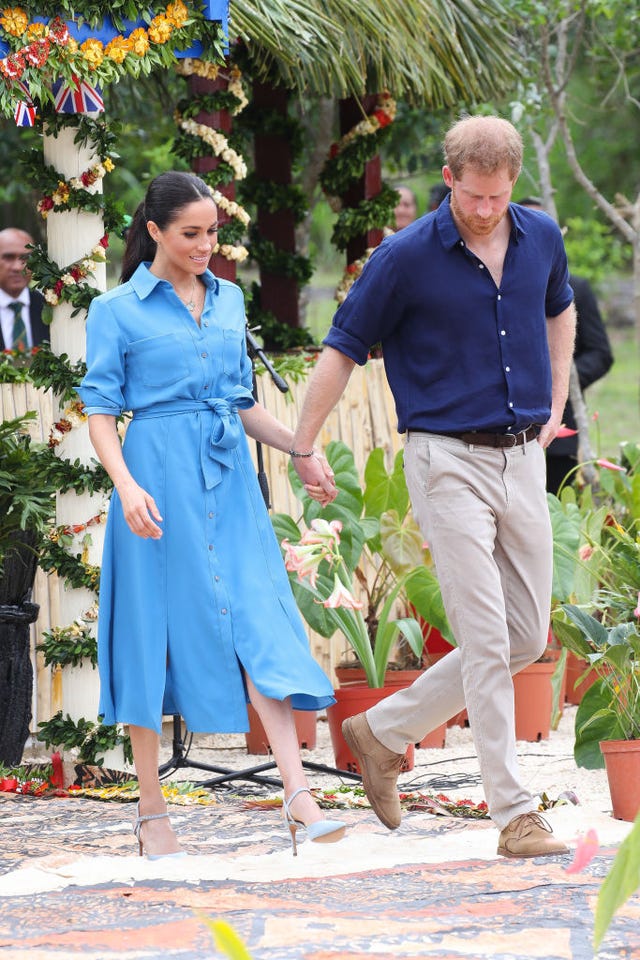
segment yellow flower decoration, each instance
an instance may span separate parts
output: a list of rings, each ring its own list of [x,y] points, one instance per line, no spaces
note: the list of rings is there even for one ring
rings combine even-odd
[[[36,22],[28,24],[27,32],[27,36],[30,41],[40,38],[47,35],[47,28],[44,23]]]
[[[129,39],[131,43],[131,49],[133,53],[139,57],[145,56],[150,46],[147,32],[142,28],[137,28],[130,34]]]
[[[102,42],[94,38],[89,38],[80,45],[80,50],[84,59],[89,63],[92,70],[101,65],[104,58],[104,48]]]
[[[155,16],[149,25],[148,32],[149,37],[154,43],[163,44],[170,38],[174,28],[173,23],[168,20],[166,16],[162,15]]]
[[[131,50],[131,42],[129,38],[125,38],[121,35],[118,35],[109,42],[105,48],[105,55],[114,62],[119,64],[123,62],[127,55]]]
[[[28,29],[29,20],[25,12],[20,8],[5,8],[2,12],[2,16],[0,16],[0,24],[7,33],[16,37],[20,37]]]
[[[166,13],[167,19],[171,21],[175,27],[182,27],[187,20],[189,15],[187,9],[182,0],[176,0],[176,2],[171,3],[167,6]]]
[[[103,165],[105,169],[107,172],[111,172],[114,168],[115,165],[109,157],[108,157],[103,160]]]

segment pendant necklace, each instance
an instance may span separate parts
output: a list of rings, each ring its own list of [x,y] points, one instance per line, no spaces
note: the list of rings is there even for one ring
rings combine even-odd
[[[194,274],[193,280],[190,299],[186,302],[180,295],[176,289],[176,292],[180,299],[189,311],[193,313],[196,305],[194,295],[195,294],[196,278]]]

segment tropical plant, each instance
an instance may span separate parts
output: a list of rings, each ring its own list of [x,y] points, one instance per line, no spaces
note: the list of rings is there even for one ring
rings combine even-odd
[[[574,751],[577,764],[591,768],[605,765],[599,747],[600,740],[640,739],[640,633],[638,627],[640,615],[640,541],[635,520],[627,530],[609,514],[602,530],[602,542],[587,546],[584,553],[593,570],[597,570],[598,587],[588,605],[565,604],[553,617],[554,629],[563,644],[596,671],[598,679],[586,692],[579,706],[576,717],[576,741]]]
[[[364,670],[369,686],[381,687],[396,643],[403,637],[415,655],[420,656],[424,642],[418,615],[424,618],[453,643],[452,633],[445,615],[437,579],[429,567],[430,559],[409,508],[409,497],[404,478],[401,452],[396,456],[391,473],[385,469],[383,448],[375,448],[368,457],[364,474],[365,486],[362,490],[352,451],[341,441],[329,443],[326,453],[340,491],[335,502],[324,508],[308,496],[292,468],[289,478],[303,504],[302,525],[286,514],[274,514],[272,521],[282,546],[292,586],[300,611],[311,628],[326,638],[341,630]],[[417,615],[401,614],[411,604]]]
[[[34,443],[27,431],[28,423],[36,418],[36,412],[29,411],[21,417],[0,421],[0,574],[8,557],[21,549],[19,544],[24,538],[20,535],[27,531],[35,542],[55,513],[54,495],[56,487],[49,482],[43,462],[47,457],[46,445]]]

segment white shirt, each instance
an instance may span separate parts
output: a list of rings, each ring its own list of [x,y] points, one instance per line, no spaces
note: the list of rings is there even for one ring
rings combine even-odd
[[[27,286],[22,291],[19,296],[14,298],[0,288],[0,323],[4,345],[4,349],[11,349],[13,341],[13,327],[15,315],[9,304],[15,302],[19,302],[23,303],[22,317],[25,326],[27,338],[27,345],[30,350],[33,346],[33,342],[29,307],[30,305],[30,292]]]

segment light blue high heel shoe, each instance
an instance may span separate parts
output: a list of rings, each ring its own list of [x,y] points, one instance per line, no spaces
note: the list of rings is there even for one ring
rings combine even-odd
[[[149,821],[168,818],[168,813],[145,815],[140,816],[139,803],[136,806],[136,819],[134,823],[133,830],[139,844],[139,854],[142,858],[144,851],[144,845],[141,836],[141,829],[143,824]],[[182,858],[187,856],[186,851],[177,851],[177,852],[165,854],[145,854],[148,860],[155,860],[173,858]]]
[[[326,819],[313,822],[307,825],[302,821],[296,820],[292,815],[290,809],[291,804],[300,793],[306,792],[311,794],[311,790],[307,787],[300,787],[287,799],[283,799],[283,814],[290,832],[293,852],[293,856],[297,856],[297,848],[296,833],[299,828],[306,830],[307,837],[314,842],[326,843],[339,841],[343,837],[346,829],[346,824],[340,821]]]

